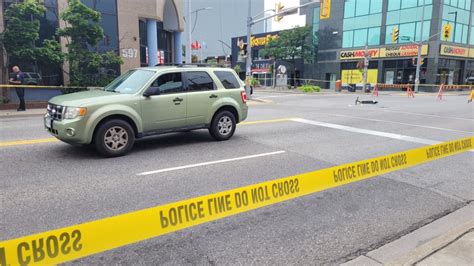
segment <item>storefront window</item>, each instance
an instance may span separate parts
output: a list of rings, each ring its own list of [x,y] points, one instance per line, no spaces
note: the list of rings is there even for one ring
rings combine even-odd
[[[416,66],[411,59],[405,59],[401,60],[387,60],[383,62],[383,82],[389,84],[401,84],[414,83],[416,75]],[[427,63],[428,59],[425,59],[423,65],[421,66],[420,77],[420,83],[426,83],[426,71]]]
[[[449,85],[458,84],[463,84],[464,82],[462,79],[462,71],[464,67],[464,61],[452,59],[440,59],[438,65],[439,66],[437,76],[437,84],[445,84]]]

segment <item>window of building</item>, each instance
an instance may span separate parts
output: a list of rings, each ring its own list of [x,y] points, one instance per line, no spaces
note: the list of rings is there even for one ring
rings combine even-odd
[[[383,0],[351,0],[345,2],[344,11],[344,18],[348,18],[368,15],[369,14],[374,14],[381,13],[382,11],[382,6]]]
[[[232,89],[239,88],[241,87],[239,82],[233,73],[232,73],[228,71],[214,71],[214,72],[221,82],[225,89]]]
[[[343,29],[343,46],[344,48],[365,46],[366,44],[371,45],[380,45],[380,28],[382,20],[382,0],[352,0],[345,2]]]
[[[315,7],[313,10],[313,23],[312,32],[314,51],[314,62],[317,62],[318,60],[318,52],[317,52],[319,48],[319,37],[320,17],[320,7]]]
[[[470,11],[471,6],[471,2],[468,0],[445,0],[444,3],[445,6],[448,6],[452,7],[466,10]]]
[[[471,23],[470,19],[471,12],[469,12],[470,8],[470,2],[467,6],[464,2],[445,1],[445,4],[441,7],[443,8],[442,17],[442,30],[446,24],[450,24],[452,28],[450,38],[446,40],[444,34],[439,35],[440,40],[445,41],[457,43],[468,44],[468,40],[469,24]]]
[[[394,43],[407,43],[413,41],[420,41],[420,32],[422,35],[422,40],[427,40],[430,36],[430,30],[433,6],[431,0],[424,0],[424,7],[423,4],[423,0],[419,1],[407,0],[401,0],[397,1],[393,0],[389,0],[389,12],[387,12],[385,44],[393,44],[392,39],[392,30],[397,27],[399,31],[399,39]],[[422,17],[424,21],[422,24]]]
[[[213,90],[216,88],[214,83],[212,79],[209,75],[209,74],[203,71],[195,71],[191,72],[185,72],[185,78],[187,90],[188,92]]]
[[[168,31],[164,30],[163,23],[164,22],[158,21],[157,24],[158,47],[158,51],[159,50],[163,57],[164,63],[171,63],[172,61],[172,33]]]
[[[470,43],[472,45],[474,45],[474,27],[471,27]]]
[[[142,67],[148,65],[147,58],[147,30],[146,21],[144,20],[139,20],[139,35],[140,55],[140,63]]]
[[[81,2],[90,8],[95,10],[101,13],[102,18],[99,24],[104,30],[104,39],[100,42],[98,46],[99,52],[115,51],[118,55],[118,30],[117,11],[116,0],[81,0]]]

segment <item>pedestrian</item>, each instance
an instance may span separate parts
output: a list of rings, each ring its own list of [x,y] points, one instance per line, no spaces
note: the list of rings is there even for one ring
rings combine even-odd
[[[10,84],[20,85],[24,85],[25,84],[25,80],[24,73],[19,70],[21,69],[17,66],[14,66],[12,69],[14,73],[14,77],[10,78],[9,83],[10,81]],[[16,111],[24,111],[26,110],[25,101],[24,95],[25,95],[23,87],[20,87],[16,88],[16,93],[20,101],[19,107]]]

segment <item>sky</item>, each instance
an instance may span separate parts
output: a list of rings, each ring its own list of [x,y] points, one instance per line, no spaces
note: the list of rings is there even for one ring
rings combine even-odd
[[[202,52],[203,57],[221,55],[230,55],[232,50],[218,40],[221,40],[231,47],[231,37],[246,35],[246,24],[248,9],[248,0],[191,0],[191,10],[193,11],[202,8],[211,7],[211,10],[205,10],[198,12],[196,21],[196,12],[192,16],[192,23],[195,27],[192,37],[193,42],[197,40],[201,43],[205,43],[207,47],[203,47]],[[262,12],[264,7],[264,0],[251,0],[252,12],[252,16]],[[263,32],[263,22],[252,26],[253,33],[259,33]],[[184,45],[187,39],[187,35],[184,31],[183,36]],[[198,50],[197,54],[200,59],[201,51]]]

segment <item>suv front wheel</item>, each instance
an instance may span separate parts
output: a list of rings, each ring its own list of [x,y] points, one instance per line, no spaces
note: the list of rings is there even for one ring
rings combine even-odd
[[[107,157],[115,157],[125,155],[133,146],[135,139],[134,132],[131,126],[125,121],[118,119],[113,119],[101,124],[98,128],[94,137],[94,143],[97,151],[101,154]]]
[[[236,121],[235,117],[231,112],[227,111],[221,111],[215,115],[211,123],[211,127],[209,129],[210,135],[215,139],[219,141],[227,140],[231,138],[235,132],[236,126]]]

